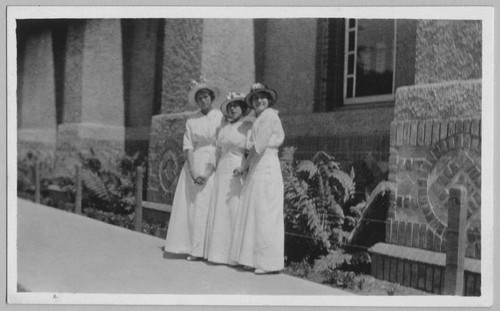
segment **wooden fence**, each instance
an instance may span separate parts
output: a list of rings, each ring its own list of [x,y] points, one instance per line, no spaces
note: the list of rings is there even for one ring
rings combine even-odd
[[[135,183],[135,198],[136,198],[134,222],[134,230],[142,233],[143,211],[146,209],[162,213],[171,213],[171,205],[147,201],[143,200],[143,187],[144,169],[138,166]],[[75,168],[75,183],[76,193],[74,205],[76,214],[82,214],[82,190],[83,186],[82,181],[82,169],[78,164]],[[37,161],[33,166],[35,183],[35,202],[39,204],[41,203],[41,163]],[[57,192],[58,191],[53,189],[49,191]]]

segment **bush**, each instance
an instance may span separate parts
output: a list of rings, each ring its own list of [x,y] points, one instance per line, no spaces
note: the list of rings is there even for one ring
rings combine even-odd
[[[49,206],[68,211],[74,212],[76,195],[75,172],[75,165],[79,165],[81,169],[82,185],[82,212],[88,217],[129,229],[134,229],[134,216],[137,168],[146,164],[146,158],[141,158],[139,152],[132,156],[117,157],[111,156],[98,157],[92,148],[87,152],[81,152],[75,157],[66,158],[64,162],[54,166],[55,161],[49,157],[45,157],[36,152],[28,152],[18,158],[18,196],[34,201],[35,186],[34,167],[37,162],[41,162],[41,203]],[[165,239],[167,228],[165,224],[153,224],[143,221],[142,232]]]
[[[352,289],[356,287],[355,277],[356,277],[355,273],[351,271],[343,271],[336,269],[326,269],[323,273],[325,279],[324,282],[338,287]]]
[[[345,167],[351,170],[347,173],[341,170],[339,162],[335,161],[334,157],[322,151],[316,153],[311,160],[295,161],[296,147],[285,147],[280,158],[284,182],[285,246],[285,256],[287,264],[305,260],[311,263],[319,257],[339,247],[344,247],[355,237],[360,236],[355,234],[368,207],[374,203],[377,211],[387,211],[388,200],[377,200],[388,191],[395,191],[395,185],[383,180],[387,175],[378,170],[378,166],[371,157],[367,157],[364,164],[357,164]],[[361,171],[361,177],[357,178],[355,172],[355,167]],[[362,183],[362,191],[358,191],[356,180]],[[364,229],[370,229],[370,226],[365,226]]]
[[[338,229],[343,227],[346,219],[345,214],[346,205],[352,197],[355,190],[354,177],[354,170],[347,174],[339,169],[339,163],[335,161],[333,157],[322,151],[315,154],[311,160],[306,160],[296,163],[294,156],[296,148],[292,147],[286,147],[283,152],[281,159],[281,163],[284,180],[285,224],[286,237],[285,242],[285,255],[287,263],[306,260],[311,263],[322,254],[326,254],[332,247],[339,246]]]

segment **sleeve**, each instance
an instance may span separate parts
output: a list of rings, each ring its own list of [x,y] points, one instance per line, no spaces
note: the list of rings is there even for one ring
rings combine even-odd
[[[269,113],[261,116],[262,117],[258,122],[257,126],[253,126],[252,136],[253,144],[257,153],[260,155],[265,150],[268,145],[270,139],[274,129],[274,125],[277,117],[274,113]]]
[[[187,120],[186,123],[186,128],[183,139],[183,151],[189,150],[193,150],[194,148],[192,140],[191,128],[189,120]]]

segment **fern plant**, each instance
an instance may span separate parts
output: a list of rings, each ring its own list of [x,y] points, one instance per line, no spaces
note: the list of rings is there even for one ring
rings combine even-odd
[[[327,253],[329,249],[336,246],[335,236],[339,235],[335,232],[342,227],[345,220],[344,209],[345,204],[351,199],[355,191],[354,170],[347,174],[339,169],[339,163],[335,161],[334,157],[322,151],[316,153],[311,160],[295,161],[294,155],[297,149],[293,147],[285,147],[280,158],[284,182],[285,220],[285,229],[288,234],[285,241],[285,247],[287,262],[295,262],[305,260],[313,261],[319,255]]]
[[[125,156],[118,159],[116,165],[102,165],[110,161],[103,161],[97,156],[91,147],[89,155],[80,153],[82,165],[82,182],[85,190],[83,200],[89,208],[93,208],[120,214],[128,214],[132,213],[135,205],[135,183],[137,167],[144,165],[144,160],[139,158],[139,152],[131,156]]]

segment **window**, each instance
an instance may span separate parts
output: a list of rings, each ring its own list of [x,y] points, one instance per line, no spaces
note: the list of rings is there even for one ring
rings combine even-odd
[[[385,19],[345,19],[344,70],[344,105],[363,103],[387,101],[394,100],[395,78],[395,52],[396,25],[395,20]]]

